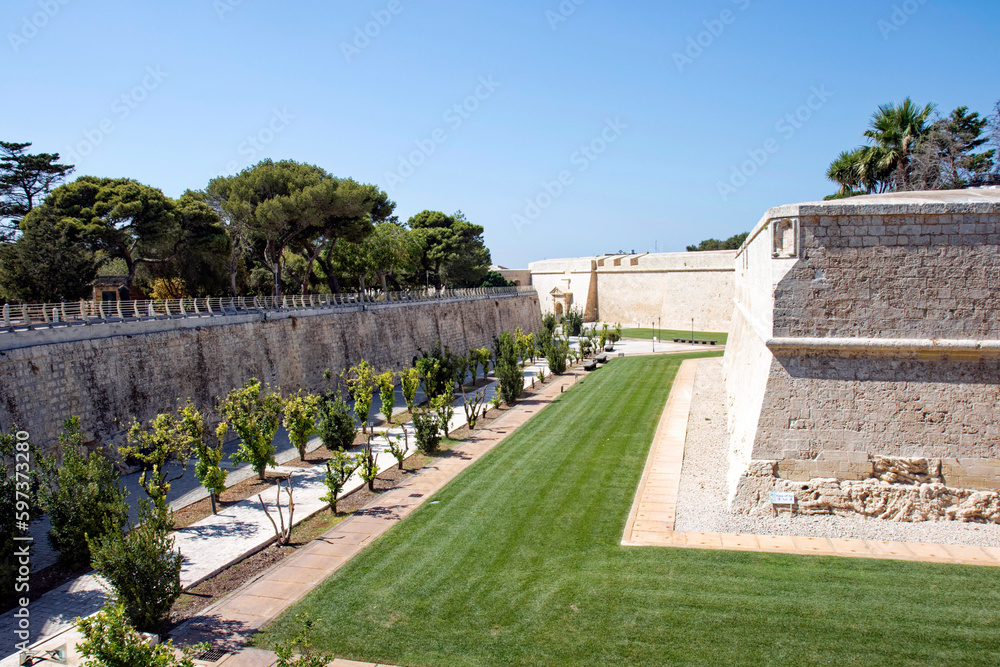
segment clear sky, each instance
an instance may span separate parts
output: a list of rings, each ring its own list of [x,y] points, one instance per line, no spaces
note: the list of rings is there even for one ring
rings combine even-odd
[[[0,8],[4,102],[0,114],[0,139],[33,142],[33,151],[59,152],[83,174],[132,177],[175,196],[268,157],[316,163],[335,175],[377,184],[390,193],[403,220],[424,209],[457,211],[484,227],[494,263],[523,268],[529,261],[618,251],[675,251],[709,236],[723,238],[751,228],[769,206],[820,199],[836,189],[823,174],[836,153],[860,144],[868,118],[878,105],[911,96],[919,103],[934,102],[944,114],[961,104],[986,115],[1000,96],[1000,3],[995,0],[842,0],[837,2],[741,0],[698,2],[575,0],[481,2],[406,0],[277,2],[273,0],[5,0]]]

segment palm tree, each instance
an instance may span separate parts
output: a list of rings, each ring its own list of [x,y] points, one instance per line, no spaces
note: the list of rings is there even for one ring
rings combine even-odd
[[[874,166],[878,172],[888,173],[894,181],[893,188],[900,190],[910,190],[910,160],[916,144],[928,130],[927,120],[936,105],[930,103],[920,108],[908,97],[898,105],[892,103],[880,106],[877,112],[872,116],[870,129],[863,134],[874,143],[873,149],[877,149],[877,153],[873,152],[868,157],[875,160]]]

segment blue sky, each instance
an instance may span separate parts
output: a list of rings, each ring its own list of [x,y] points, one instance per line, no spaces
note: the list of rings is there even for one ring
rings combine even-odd
[[[462,211],[483,226],[496,263],[517,268],[537,259],[626,251],[675,251],[709,236],[722,238],[750,229],[769,206],[819,199],[836,189],[823,175],[837,152],[859,145],[868,118],[878,105],[911,96],[920,103],[935,102],[944,113],[961,104],[986,114],[1000,97],[1000,4],[994,0],[790,2],[723,0],[693,3],[591,0],[479,2],[391,0],[345,2],[241,0],[176,0],[169,2],[54,0],[6,0],[0,9],[5,104],[0,112],[0,139],[33,142],[35,151],[57,152],[78,165],[77,175],[130,176],[175,196],[267,157],[312,162],[337,175],[377,184],[391,193],[402,220],[422,210]]]

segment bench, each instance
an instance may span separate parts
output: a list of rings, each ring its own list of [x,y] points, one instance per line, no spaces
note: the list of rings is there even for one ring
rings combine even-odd
[[[604,363],[608,361],[609,357],[610,356],[606,353],[602,353],[598,355],[593,359],[598,363]]]
[[[596,360],[591,359],[583,362],[583,369],[586,371],[592,371],[597,368],[597,364]]]
[[[692,339],[674,338],[672,342],[678,343],[693,344],[712,345],[716,345],[717,341],[713,340],[699,339]]]

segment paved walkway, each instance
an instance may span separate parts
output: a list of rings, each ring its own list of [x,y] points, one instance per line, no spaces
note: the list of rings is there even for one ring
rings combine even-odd
[[[677,495],[694,382],[698,360],[684,360],[678,372],[665,408],[662,414],[622,539],[622,544],[628,546],[656,546],[757,551],[792,554],[874,558],[974,565],[1000,566],[1000,547],[989,547],[813,537],[689,532],[674,531]]]
[[[262,510],[256,496],[221,508],[218,515],[210,516],[174,533],[176,546],[183,556],[181,585],[188,589],[271,544],[275,540],[274,529]],[[106,600],[105,588],[95,573],[89,573],[50,591],[30,604],[30,641],[34,643],[58,634],[71,627],[75,618],[88,616],[98,611]],[[294,520],[297,524],[325,508],[328,504],[319,499],[326,494],[324,466],[307,467],[269,467],[270,472],[293,473]],[[13,610],[0,616],[0,636],[12,638],[0,646],[0,667],[16,666],[14,631],[20,623]],[[388,451],[388,442],[379,435],[373,442],[380,472],[396,465],[396,460]],[[171,506],[176,510],[208,495],[200,487],[184,494],[183,498],[172,501]],[[524,367],[524,384],[529,387],[540,370],[548,368],[544,358]],[[467,424],[460,396],[454,403],[455,413],[449,424],[451,432]],[[409,435],[410,454],[417,449],[412,424],[390,428],[390,435],[401,437],[404,427]],[[254,475],[247,465],[226,479],[230,485]],[[343,496],[364,485],[357,471],[345,486]],[[276,521],[274,489],[262,494]],[[286,462],[298,456],[293,449],[282,451],[281,460]],[[496,380],[485,386],[488,401],[494,395]],[[405,402],[398,396],[400,405],[394,406],[393,415],[405,412]],[[310,452],[320,446],[319,438],[313,437],[307,448]],[[287,521],[287,499],[282,492],[282,507]],[[39,544],[45,544],[44,537],[39,536]],[[376,427],[376,434],[385,430]]]
[[[537,394],[520,401],[487,427],[476,431],[473,435],[417,472],[402,485],[381,495],[375,504],[355,513],[322,536],[180,626],[171,635],[181,645],[207,641],[214,648],[230,652],[225,658],[213,663],[198,663],[230,667],[270,667],[276,660],[273,652],[244,648],[246,640],[336,571],[345,563],[461,473],[585,374],[578,367],[552,381]],[[38,648],[43,650],[64,644],[74,647],[80,638],[75,628],[66,628],[63,632],[40,643]],[[373,664],[338,659],[329,664],[333,667],[368,667]]]

